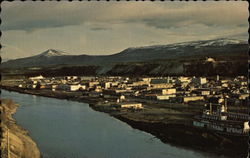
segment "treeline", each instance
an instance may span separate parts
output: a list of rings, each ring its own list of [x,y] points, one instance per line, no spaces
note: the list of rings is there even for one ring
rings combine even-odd
[[[230,76],[230,77],[242,75],[245,76],[247,76],[248,72],[248,65],[247,61],[232,61],[228,62],[216,62],[215,63],[209,62],[206,63],[202,62],[197,62],[186,64],[184,64],[184,74],[187,76],[214,76],[218,75],[225,76]]]
[[[9,70],[1,75],[11,75],[9,74],[23,75],[28,77],[33,76],[42,75],[46,77],[55,76],[70,76],[74,75],[81,76],[94,76],[98,75],[119,76],[139,77],[148,76],[152,77],[157,76],[216,76],[216,75],[232,77],[242,75],[247,77],[248,71],[248,65],[247,60],[228,61],[212,62],[206,62],[199,60],[198,61],[188,62],[168,62],[168,61],[156,63],[131,63],[117,64],[107,69],[105,66],[70,66],[72,67],[66,66],[53,68],[30,69]],[[106,69],[106,71],[101,71]],[[99,73],[102,72],[102,74]]]
[[[41,75],[45,77],[62,76],[82,76],[86,75],[91,76],[95,76],[97,73],[97,69],[98,71],[99,66],[75,66],[73,67],[63,67],[54,69],[52,68],[43,68],[38,70],[28,71],[27,71],[22,74],[28,77]]]

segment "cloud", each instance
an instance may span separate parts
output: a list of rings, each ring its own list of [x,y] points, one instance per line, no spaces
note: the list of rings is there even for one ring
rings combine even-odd
[[[107,2],[103,1],[95,2],[62,2],[51,1],[41,2],[19,2],[15,1],[11,2],[3,1],[2,6],[1,17],[2,21],[1,25],[2,33],[1,42],[12,45],[6,47],[4,54],[23,54],[19,56],[27,56],[34,55],[50,48],[64,50],[73,54],[110,54],[119,52],[129,47],[145,46],[150,45],[161,45],[189,41],[212,39],[226,37],[248,39],[248,3],[239,1],[219,2],[152,2],[148,1],[140,2],[128,2],[124,1],[116,2]],[[18,51],[16,48],[24,51]]]
[[[105,23],[111,25],[114,23],[139,23],[147,25],[145,26],[161,29],[166,29],[176,27],[190,26],[194,24],[201,24],[212,27],[215,26],[224,26],[228,25],[237,26],[247,26],[248,11],[247,8],[248,2],[235,2],[194,2],[182,3],[168,2],[164,3],[160,2],[145,2],[141,3],[135,2],[82,2],[59,2],[2,2],[2,22],[1,30],[22,30],[26,31],[38,29],[62,27],[74,25],[79,25],[89,23]],[[90,30],[104,30],[107,28],[94,27]]]
[[[3,43],[2,48],[0,51],[1,58],[6,59],[14,59],[23,57],[27,56],[27,53],[21,49],[17,47],[11,45],[5,44],[4,45]]]

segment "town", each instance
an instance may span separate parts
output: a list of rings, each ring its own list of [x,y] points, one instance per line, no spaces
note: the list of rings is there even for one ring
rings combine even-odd
[[[226,144],[235,145],[234,137],[238,141],[247,139],[249,131],[249,118],[247,101],[249,94],[247,79],[245,76],[229,77],[220,76],[208,77],[189,77],[179,76],[157,77],[135,77],[113,76],[65,76],[45,77],[39,74],[39,76],[15,78],[16,79],[3,79],[1,83],[1,88],[8,90],[35,95],[38,95],[55,98],[65,99],[88,103],[91,108],[97,111],[104,112],[135,127],[153,134],[162,140],[179,144],[183,144],[180,142],[175,142],[173,135],[186,139],[191,139],[196,136],[198,141],[211,141],[211,138],[218,146],[222,140],[230,138],[231,141],[225,141]],[[221,135],[219,138],[217,134]]]
[[[247,78],[243,76],[238,76],[234,78],[227,78],[218,76],[212,77],[187,77],[181,76],[177,77],[147,77],[135,78],[116,76],[102,76],[98,77],[88,76],[74,76],[52,77],[45,77],[41,76],[29,77],[23,79],[3,80],[2,86],[14,87],[25,91],[23,92],[34,91],[39,94],[46,94],[45,96],[55,93],[59,96],[67,95],[66,99],[70,96],[77,100],[92,101],[92,107],[98,110],[116,115],[126,115],[127,118],[135,120],[142,119],[150,121],[161,122],[167,121],[168,122],[175,122],[182,121],[182,123],[191,125],[195,127],[202,128],[226,134],[245,135],[249,132],[249,127],[248,123],[249,119],[247,101],[249,95],[249,91],[247,87]]]
[[[209,79],[205,77],[150,77],[144,78],[114,77],[95,77],[77,76],[55,77],[45,77],[41,76],[32,77],[22,80],[16,80],[15,85],[12,85],[24,89],[49,90],[53,91],[72,92],[80,93],[85,96],[100,98],[104,98],[106,102],[117,100],[117,103],[126,102],[127,98],[138,100],[147,100],[159,102],[180,103],[187,104],[191,102],[197,102],[201,101],[208,102],[219,103],[223,101],[225,94],[228,98],[228,106],[248,106],[246,101],[249,95],[249,91],[247,87],[247,78],[243,76],[239,76],[232,79],[220,79],[220,76],[216,76],[214,79],[210,77]],[[137,106],[125,106],[127,107],[138,108]],[[142,108],[142,105],[138,107]]]

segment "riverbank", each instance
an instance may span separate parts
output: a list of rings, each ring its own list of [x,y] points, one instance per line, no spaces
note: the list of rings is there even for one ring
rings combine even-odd
[[[12,115],[16,112],[18,105],[16,104],[11,100],[5,99],[1,99],[1,108],[0,106],[1,114],[1,126],[0,124],[1,130],[1,157],[4,158],[9,158],[7,157],[16,158],[40,158],[41,156],[40,152],[36,144],[31,138],[28,134],[28,131],[17,125],[15,120],[13,119]]]
[[[84,96],[80,93],[70,93],[57,91],[41,90],[27,90],[14,87],[2,87],[2,88],[13,91],[29,94],[70,100],[82,102],[89,103],[90,107],[94,110],[107,113],[112,116],[130,125],[131,127],[150,133],[158,138],[165,143],[180,147],[194,150],[201,151],[218,155],[224,155],[228,157],[247,157],[248,149],[248,138],[227,136],[217,134],[213,132],[207,131],[201,129],[195,128],[191,125],[192,119],[192,115],[187,115],[185,109],[181,113],[176,109],[165,109],[158,106],[150,105],[145,106],[144,110],[140,111],[123,110],[119,110],[112,108],[103,105],[103,99],[99,98],[92,98]]]
[[[112,116],[126,123],[132,127],[151,134],[158,138],[163,142],[174,146],[181,147],[186,149],[195,150],[200,152],[204,152],[208,154],[216,155],[225,157],[242,158],[246,158],[248,155],[248,137],[240,137],[228,136],[199,128],[196,128],[186,122],[191,120],[183,120],[183,123],[181,120],[171,121],[173,120],[164,121],[159,120],[159,121],[153,120],[155,121],[148,120],[146,117],[142,118],[142,117],[138,119],[138,117],[135,113],[134,117],[131,117],[131,114],[119,113],[112,112],[103,110],[103,108],[97,107],[93,104],[91,106],[94,110],[103,112],[108,113]]]

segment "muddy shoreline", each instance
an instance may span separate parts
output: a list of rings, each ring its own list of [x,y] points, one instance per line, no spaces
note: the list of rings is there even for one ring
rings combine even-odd
[[[65,93],[56,92],[52,92],[48,93],[37,90],[26,90],[18,88],[12,87],[1,86],[0,88],[8,90],[22,93],[42,96],[54,98],[63,99],[88,103],[92,109],[96,110],[96,111],[108,113],[109,115],[126,123],[132,127],[146,132],[151,134],[158,138],[163,142],[175,146],[207,153],[219,155],[227,157],[236,157],[243,158],[247,157],[248,153],[248,138],[244,137],[227,136],[215,133],[210,131],[206,131],[202,129],[195,128],[191,126],[184,123],[177,123],[171,122],[167,123],[159,121],[155,122],[155,121],[144,120],[140,118],[130,118],[129,115],[123,114],[119,112],[102,108],[96,105],[99,99],[86,97],[81,97]]]
[[[11,100],[7,99],[1,99],[1,151],[1,157],[4,158],[12,157],[15,158],[40,158],[42,157],[36,143],[35,143],[29,135],[27,130],[16,124],[16,122],[13,118],[12,116],[16,111],[18,107],[18,105]],[[8,142],[9,140],[9,144],[8,146]]]

